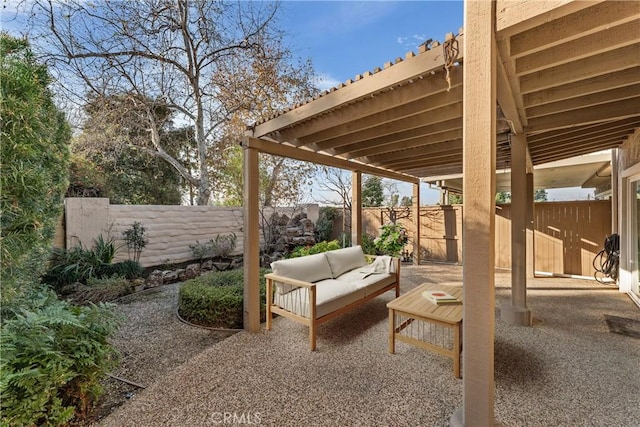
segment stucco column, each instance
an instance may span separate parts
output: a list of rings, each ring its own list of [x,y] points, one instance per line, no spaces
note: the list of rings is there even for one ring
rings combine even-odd
[[[362,240],[362,195],[361,197],[362,189],[362,179],[361,172],[357,171],[352,171],[352,209],[351,216],[352,214],[351,225],[351,241],[353,246],[361,244]]]
[[[463,300],[463,406],[452,415],[450,426],[491,426],[495,424],[494,409],[494,346],[495,302],[494,298],[495,250],[495,182],[496,148],[496,76],[495,1],[464,1],[464,26],[465,30],[463,84],[463,181],[464,201],[463,224]]]
[[[531,313],[526,304],[526,276],[527,256],[526,252],[527,220],[527,199],[528,195],[526,165],[526,136],[522,134],[511,135],[511,249],[511,275],[512,279],[511,288],[511,302],[504,304],[501,308],[501,319],[508,323],[516,325],[531,326]]]
[[[251,332],[260,332],[260,303],[259,280],[260,253],[259,248],[259,153],[257,149],[249,148],[244,144],[244,189],[244,219],[243,235],[244,251],[243,257],[244,279],[244,305],[243,328]]]

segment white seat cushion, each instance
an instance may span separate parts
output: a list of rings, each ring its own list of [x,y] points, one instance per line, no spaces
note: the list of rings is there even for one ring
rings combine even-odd
[[[354,269],[340,276],[337,280],[354,284],[359,289],[365,289],[365,296],[368,296],[389,285],[395,282],[395,274],[391,273],[379,273],[366,275],[360,272],[359,269]]]
[[[345,306],[365,298],[366,293],[364,288],[360,288],[355,284],[337,280],[329,279],[316,283],[316,319],[340,309]],[[308,288],[298,288],[284,295],[275,294],[274,299],[274,303],[287,310],[309,319],[310,314],[308,304]]]
[[[367,263],[363,251],[360,245],[352,247],[329,251],[324,253],[328,261],[334,278],[336,278],[349,271],[366,265]]]

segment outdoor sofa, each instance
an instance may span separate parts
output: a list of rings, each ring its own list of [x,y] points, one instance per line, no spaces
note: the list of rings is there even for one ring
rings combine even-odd
[[[388,291],[395,290],[395,295],[399,297],[400,259],[387,256],[370,256],[363,253],[361,246],[356,246],[297,258],[281,260],[271,263],[272,273],[266,274],[266,329],[270,330],[272,326],[272,315],[277,314],[309,326],[310,349],[315,351],[317,326],[334,318]]]

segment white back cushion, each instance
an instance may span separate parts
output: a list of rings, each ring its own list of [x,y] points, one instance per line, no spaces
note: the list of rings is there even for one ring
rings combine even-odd
[[[293,279],[309,282],[315,282],[321,280],[332,278],[332,271],[324,254],[315,254],[306,256],[295,258],[281,260],[271,263],[271,267],[274,274]],[[296,286],[283,285],[279,290],[281,294],[291,291]]]
[[[344,273],[356,268],[358,268],[366,265],[366,259],[362,250],[361,246],[357,246],[330,251],[324,253],[331,268],[333,278],[337,278]]]

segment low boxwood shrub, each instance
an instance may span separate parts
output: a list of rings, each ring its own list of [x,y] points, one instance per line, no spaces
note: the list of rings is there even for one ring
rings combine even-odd
[[[117,354],[108,341],[117,326],[118,320],[108,306],[103,305],[80,307],[58,299],[52,291],[44,289],[34,291],[16,298],[2,306],[0,345],[0,408],[0,426],[66,425],[72,418],[81,419],[89,412],[101,391],[100,381],[117,363]]]
[[[243,328],[243,269],[226,271],[210,272],[184,282],[179,291],[179,300],[178,313],[184,319],[195,324],[211,327],[228,328]],[[264,320],[265,312],[265,300],[266,288],[264,274],[268,273],[269,269],[260,269],[260,281],[261,319]]]

